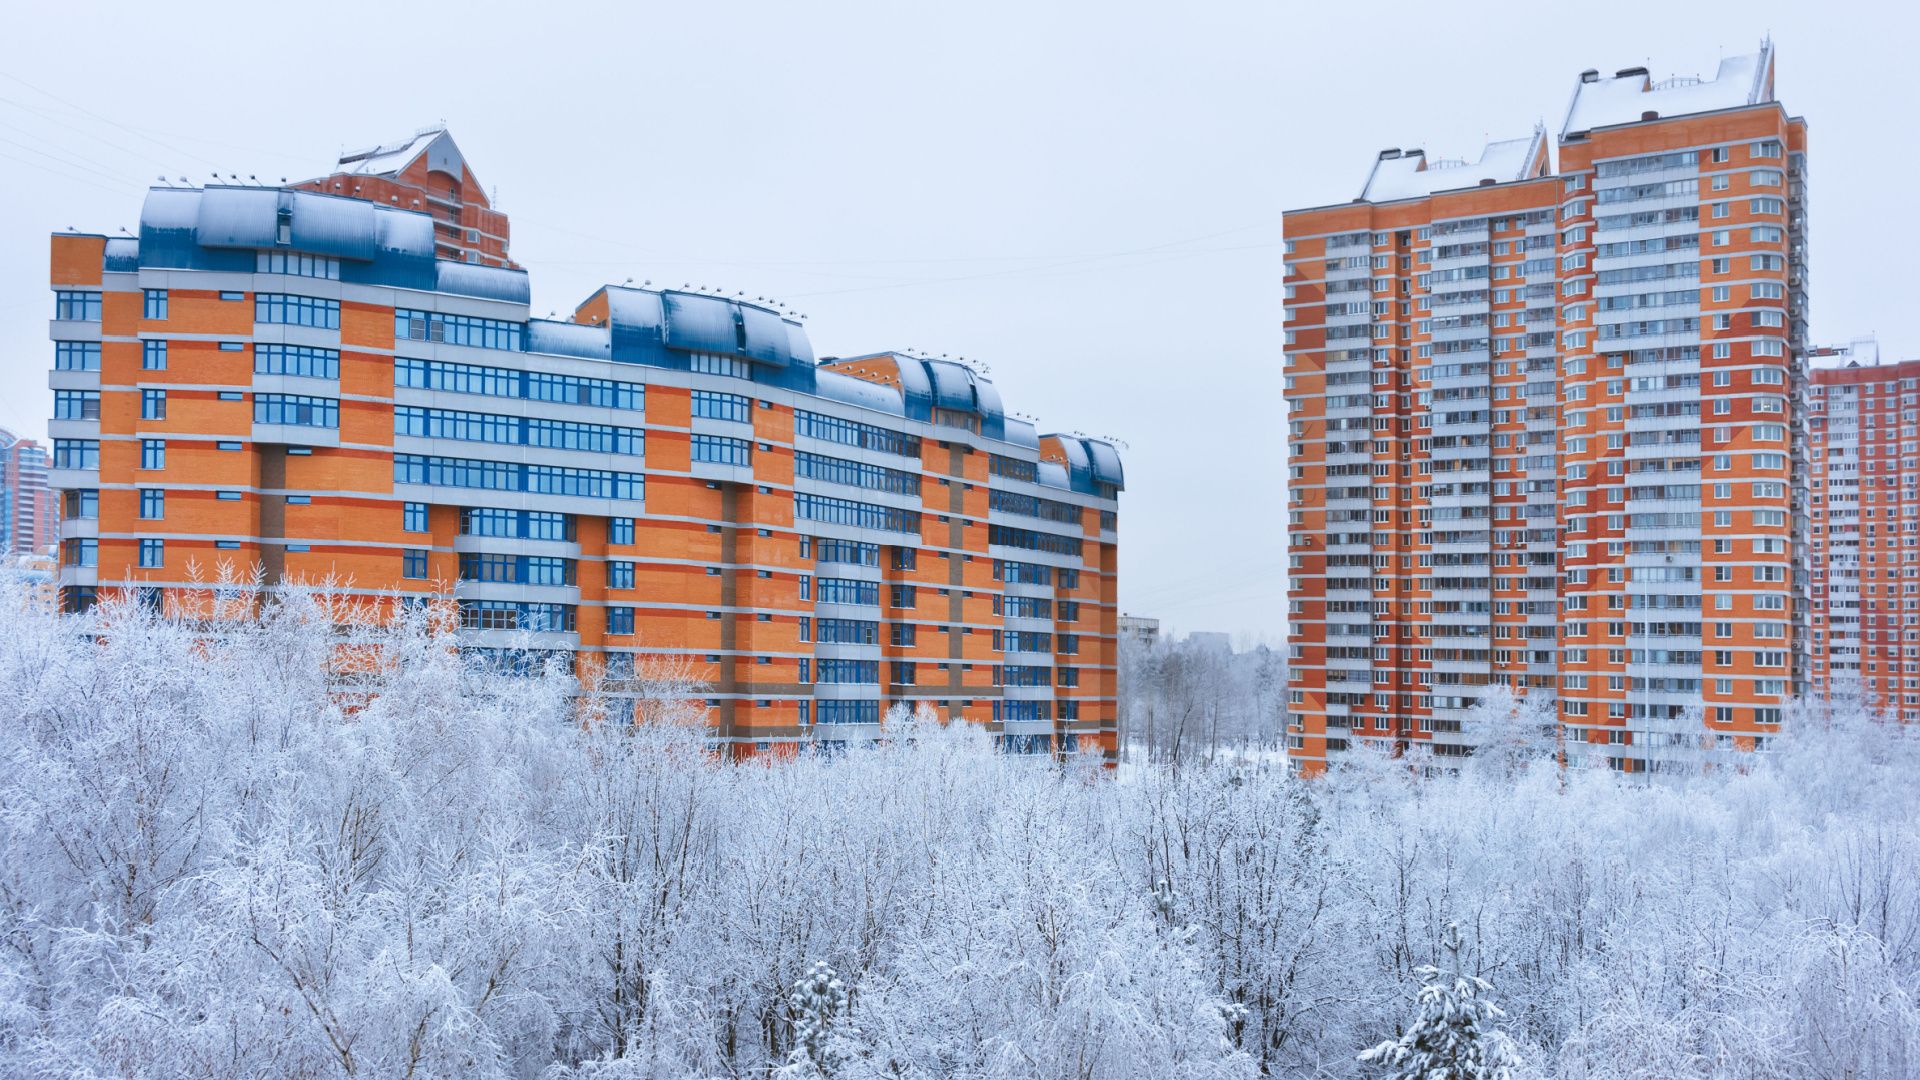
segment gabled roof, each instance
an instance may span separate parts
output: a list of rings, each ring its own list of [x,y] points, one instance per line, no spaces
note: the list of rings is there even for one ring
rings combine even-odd
[[[1487,143],[1476,161],[1427,159],[1423,151],[1383,151],[1372,167],[1360,198],[1374,203],[1429,196],[1438,192],[1475,187],[1489,181],[1499,183],[1531,179],[1545,174],[1546,162],[1543,130],[1536,128],[1529,137]]]
[[[339,161],[336,172],[358,175],[393,176],[404,171],[423,154],[427,154],[429,168],[459,177],[465,164],[463,156],[445,128],[438,126],[422,129],[406,139],[344,154]]]
[[[1653,83],[1645,67],[1625,68],[1611,78],[1601,78],[1595,70],[1585,71],[1576,87],[1560,135],[1640,121],[1650,112],[1661,118],[1697,114],[1760,104],[1773,100],[1774,49],[1770,40],[1763,42],[1758,53],[1723,58],[1713,79],[1680,76]]]

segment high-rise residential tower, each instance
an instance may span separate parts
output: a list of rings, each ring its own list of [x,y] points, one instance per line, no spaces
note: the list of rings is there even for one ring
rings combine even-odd
[[[1569,758],[1599,755],[1620,770],[1645,770],[1713,746],[1750,747],[1773,731],[1801,677],[1794,653],[1804,637],[1804,507],[1793,483],[1800,438],[1794,405],[1805,370],[1805,126],[1774,100],[1772,46],[1722,62],[1714,78],[1653,81],[1644,68],[1581,73],[1557,139],[1557,168],[1522,141],[1491,145],[1477,163],[1429,161],[1421,152],[1384,151],[1360,199],[1287,217],[1293,683],[1289,733],[1294,757],[1311,772],[1357,737],[1434,741],[1442,752],[1460,752],[1459,720],[1490,684],[1554,697]]]
[[[0,557],[47,555],[57,541],[58,515],[53,492],[48,483],[49,458],[45,447],[32,440],[20,438],[0,428]]]
[[[1882,362],[1875,342],[1865,339],[1843,347],[1813,348],[1806,400],[1809,606],[1806,674],[1809,694],[1819,700],[1862,704],[1920,722],[1920,361]]]
[[[515,663],[534,649],[625,679],[638,655],[681,657],[703,689],[718,744],[742,755],[870,739],[889,705],[917,704],[985,725],[1014,750],[1115,752],[1116,552],[1120,457],[1106,441],[1041,431],[1006,412],[995,385],[964,364],[895,352],[817,362],[801,320],[772,301],[685,290],[605,286],[562,321],[531,318],[528,275],[507,258],[508,228],[443,130],[344,160],[335,175],[291,187],[153,188],[136,238],[54,235],[54,484],[67,499],[59,583],[70,607],[122,589],[167,606],[200,594],[222,563],[273,582],[341,577],[361,592],[455,599],[467,652]]]

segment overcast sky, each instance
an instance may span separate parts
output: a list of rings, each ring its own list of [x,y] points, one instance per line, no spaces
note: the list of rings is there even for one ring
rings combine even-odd
[[[12,7],[0,59],[0,425],[41,438],[51,411],[47,233],[136,229],[142,191],[161,174],[205,183],[213,172],[301,179],[326,173],[340,150],[398,138],[443,119],[513,225],[512,255],[531,271],[536,314],[568,311],[602,282],[700,283],[784,299],[802,311],[820,356],[908,347],[986,362],[1010,409],[1038,417],[1042,428],[1114,436],[1128,444],[1122,514],[1122,607],[1192,628],[1277,637],[1284,621],[1280,211],[1353,198],[1378,148],[1422,146],[1432,156],[1475,157],[1482,142],[1557,126],[1580,69],[1648,65],[1655,74],[1711,74],[1720,56],[1752,51],[1769,31],[1779,47],[1779,98],[1811,123],[1813,336],[1824,342],[1877,332],[1887,354],[1920,357],[1912,288],[1910,215],[1873,206],[1920,173],[1911,73],[1918,18],[1911,4],[1618,3],[1565,22],[1543,5],[1093,3],[842,4],[269,4],[141,3],[102,17],[52,3]]]

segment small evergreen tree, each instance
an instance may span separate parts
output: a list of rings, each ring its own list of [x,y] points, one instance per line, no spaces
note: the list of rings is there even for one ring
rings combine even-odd
[[[1389,1080],[1511,1080],[1521,1063],[1510,1038],[1495,1025],[1506,1014],[1490,1000],[1491,984],[1462,970],[1460,955],[1463,942],[1456,924],[1449,923],[1443,944],[1449,955],[1450,971],[1444,974],[1429,964],[1416,970],[1423,983],[1417,995],[1419,1017],[1399,1039],[1385,1041],[1358,1054],[1361,1061],[1383,1067]]]
[[[845,1053],[833,1043],[837,1025],[846,1017],[850,1003],[850,995],[831,967],[823,961],[816,962],[808,972],[794,984],[789,1000],[794,1017],[795,1044],[780,1075],[784,1078],[833,1077],[845,1061]]]

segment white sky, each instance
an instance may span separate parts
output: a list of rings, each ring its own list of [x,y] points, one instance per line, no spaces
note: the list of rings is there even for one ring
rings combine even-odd
[[[1655,74],[1711,74],[1720,55],[1751,51],[1768,31],[1780,49],[1779,97],[1812,125],[1813,332],[1821,342],[1877,332],[1888,357],[1920,357],[1920,328],[1895,318],[1911,309],[1910,222],[1874,205],[1920,171],[1920,144],[1906,134],[1920,99],[1905,80],[1920,22],[1913,5],[1619,2],[1565,26],[1545,7],[1524,5],[1007,3],[978,0],[962,5],[737,3],[721,4],[133,4],[88,18],[60,4],[15,5],[0,47],[0,426],[42,438],[50,411],[46,234],[68,226],[109,233],[136,227],[142,191],[161,174],[205,182],[213,171],[295,179],[324,174],[336,155],[443,119],[514,225],[513,256],[531,270],[536,313],[566,311],[604,281],[691,282],[784,299],[802,310],[821,356],[908,347],[985,361],[1011,409],[1039,417],[1041,427],[1122,438],[1129,484],[1122,503],[1122,607],[1185,628],[1277,636],[1284,622],[1280,211],[1353,198],[1378,148],[1421,146],[1432,156],[1475,157],[1483,140],[1524,135],[1538,119],[1554,132],[1580,69],[1648,65]]]

